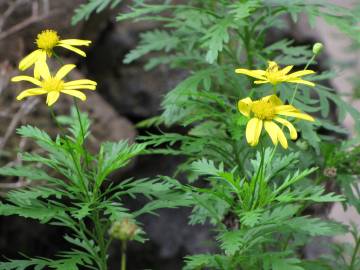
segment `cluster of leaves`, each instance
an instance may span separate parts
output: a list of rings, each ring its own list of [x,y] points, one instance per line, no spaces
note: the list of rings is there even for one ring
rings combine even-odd
[[[41,150],[41,154],[26,152],[20,154],[25,165],[14,167],[6,167],[0,168],[0,175],[14,177],[23,177],[31,181],[28,187],[9,192],[6,197],[6,201],[0,204],[0,215],[8,216],[15,215],[36,220],[44,224],[65,227],[68,233],[63,238],[72,245],[71,250],[59,253],[56,259],[36,258],[27,258],[0,263],[0,270],[25,269],[35,267],[35,269],[57,269],[76,270],[85,267],[89,269],[106,269],[107,251],[112,239],[108,234],[108,230],[113,222],[127,218],[136,223],[136,218],[140,215],[152,212],[159,208],[165,207],[170,200],[186,206],[186,200],[181,193],[177,192],[173,185],[158,179],[125,180],[118,183],[108,181],[109,174],[125,166],[132,159],[144,151],[145,144],[131,144],[126,141],[101,143],[98,154],[93,155],[86,150],[84,138],[90,134],[90,122],[86,114],[79,114],[81,121],[78,121],[77,113],[73,109],[71,117],[59,116],[57,121],[63,125],[68,125],[67,135],[63,134],[53,139],[44,131],[32,126],[24,126],[18,129],[18,134],[35,142]],[[146,196],[152,199],[157,199],[135,211],[131,213],[123,204],[124,197]],[[141,229],[134,239],[143,242],[145,238]],[[173,202],[172,207],[177,206]]]

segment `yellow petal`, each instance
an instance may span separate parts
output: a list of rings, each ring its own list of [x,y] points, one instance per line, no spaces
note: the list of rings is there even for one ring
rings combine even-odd
[[[238,109],[240,112],[241,113],[245,116],[249,117],[250,115],[250,113],[252,101],[250,97],[246,97],[248,98],[243,99],[238,102]]]
[[[39,62],[38,65],[38,71],[40,75],[43,79],[47,80],[51,78],[51,74],[50,73],[49,68],[46,62]]]
[[[248,76],[256,78],[262,80],[266,80],[265,76],[264,78],[265,72],[264,70],[256,70],[240,69],[236,69],[235,72],[241,74],[248,75]]]
[[[86,95],[79,91],[75,90],[62,90],[61,92],[69,95],[74,96],[82,100],[83,101],[87,100],[86,99]]]
[[[28,76],[16,76],[11,79],[12,82],[27,81],[39,86],[41,86],[41,82],[35,78]]]
[[[95,90],[96,88],[96,86],[94,85],[76,85],[72,86],[64,86],[64,89],[67,90],[85,89],[91,90]]]
[[[289,66],[287,66],[280,71],[282,75],[285,75],[289,73],[293,67],[293,65]]]
[[[278,140],[283,148],[286,149],[288,148],[288,143],[286,138],[282,130],[278,127]]]
[[[313,74],[316,72],[312,70],[301,70],[303,71],[298,71],[290,74],[286,76],[290,78],[295,78],[307,75]]]
[[[281,115],[288,116],[292,117],[305,120],[313,122],[315,121],[315,119],[309,115],[304,113],[298,112],[291,112],[287,111],[283,111],[276,114]]]
[[[267,80],[263,80],[261,81],[254,81],[255,84],[262,84],[269,83],[271,82]]]
[[[46,62],[46,55],[47,55],[45,51],[44,50],[41,54],[41,56],[39,57],[37,62],[35,62],[34,69],[34,78],[39,79],[40,79],[40,69],[39,64],[42,62]]]
[[[86,57],[86,53],[83,51],[77,48],[67,44],[58,44],[60,45],[56,45],[64,48],[65,48],[74,52],[84,57]]]
[[[76,80],[67,82],[63,85],[66,86],[82,85],[97,85],[97,82],[91,80],[85,79],[79,79],[81,80]]]
[[[274,123],[270,121],[264,121],[264,127],[266,131],[270,137],[274,145],[276,145],[278,142],[278,126]]]
[[[293,123],[291,123],[285,119],[283,119],[279,117],[275,117],[274,120],[282,124],[288,128],[290,134],[290,138],[293,140],[296,140],[297,138],[297,132],[295,128],[292,124]]]
[[[315,85],[315,84],[309,81],[303,80],[298,78],[296,79],[285,79],[284,81],[292,83],[297,83],[307,85],[311,87],[314,87]]]
[[[40,49],[34,51],[21,60],[19,64],[19,69],[23,71],[27,69],[31,66],[36,62],[38,61],[42,54],[42,50]]]
[[[263,124],[262,120],[261,120],[257,118],[252,118],[248,123],[246,129],[246,138],[248,143],[252,146],[256,146],[258,143],[262,128],[262,124]]]
[[[91,43],[91,41],[89,40],[71,39],[63,39],[65,40],[61,40],[60,39],[59,44],[63,44],[77,46],[89,46]]]
[[[58,91],[52,91],[48,93],[46,102],[48,106],[52,106],[58,99],[60,95],[60,92]]]
[[[70,71],[76,67],[76,65],[72,64],[68,64],[63,66],[58,70],[58,71],[55,76],[55,78],[60,80],[64,78]]]
[[[289,105],[279,105],[274,108],[275,110],[275,112],[276,114],[280,112],[290,111],[291,112],[301,112],[294,107],[295,106]]]
[[[262,98],[260,99],[262,100],[270,103],[274,106],[277,106],[278,107],[282,105],[283,104],[281,100],[275,95],[268,95],[270,96],[266,96]]]
[[[40,95],[45,94],[48,92],[46,91],[41,88],[29,88],[31,89],[27,89],[21,92],[16,98],[17,100],[21,100],[26,97]]]

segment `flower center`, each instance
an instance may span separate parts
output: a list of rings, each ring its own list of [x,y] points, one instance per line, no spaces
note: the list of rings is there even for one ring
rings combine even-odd
[[[50,79],[42,81],[42,88],[48,92],[55,91],[59,91],[63,90],[64,86],[64,82],[65,81],[54,78],[50,78]]]
[[[268,67],[266,70],[266,75],[265,73],[266,78],[270,81],[271,84],[275,84],[281,81],[281,77],[282,75],[280,71],[279,73],[279,68],[277,64],[274,62],[269,60]]]
[[[37,37],[36,41],[38,48],[48,51],[46,52],[51,52],[51,51],[58,43],[60,39],[56,31],[52,30],[45,30],[38,34]]]
[[[275,113],[274,106],[270,103],[266,101],[262,101],[260,100],[261,101],[256,101],[252,104],[251,111],[253,112],[254,116],[262,120],[271,120],[275,117]]]

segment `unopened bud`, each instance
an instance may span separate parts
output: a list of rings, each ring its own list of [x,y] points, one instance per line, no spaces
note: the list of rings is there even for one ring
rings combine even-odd
[[[324,176],[331,178],[335,178],[337,175],[337,168],[335,167],[326,167],[323,172]]]
[[[133,221],[128,218],[127,218],[122,219],[122,220],[114,222],[108,232],[112,237],[120,240],[125,241],[131,240],[135,237],[138,232],[138,227]]]
[[[324,45],[323,47],[323,44],[318,42],[319,43],[315,43],[313,46],[312,51],[314,55],[317,55],[321,53],[323,49]]]

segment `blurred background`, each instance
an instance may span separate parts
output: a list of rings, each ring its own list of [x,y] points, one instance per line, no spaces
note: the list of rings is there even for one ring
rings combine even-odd
[[[16,102],[15,97],[21,90],[20,86],[9,83],[10,78],[18,74],[17,67],[18,61],[34,49],[34,42],[37,34],[44,29],[55,29],[62,38],[75,38],[92,40],[94,44],[87,50],[88,58],[83,58],[62,50],[66,62],[77,64],[78,70],[74,77],[86,77],[98,82],[97,92],[91,92],[86,103],[81,104],[82,109],[89,113],[93,122],[90,146],[95,152],[98,141],[127,139],[134,140],[136,136],[153,130],[136,130],[135,124],[159,113],[162,96],[187,75],[184,71],[170,70],[165,66],[149,71],[144,71],[142,61],[137,61],[129,65],[122,64],[123,57],[137,45],[139,33],[157,27],[156,23],[143,22],[139,23],[123,22],[119,23],[115,22],[115,15],[128,8],[129,0],[123,2],[116,8],[92,15],[90,20],[71,26],[71,20],[75,8],[86,1],[78,0],[0,0],[0,138],[1,166],[20,163],[18,152],[34,147],[29,142],[16,136],[16,128],[23,124],[33,124],[52,133],[56,132],[47,109],[40,97],[31,98],[23,102]],[[161,217],[147,216],[141,219],[149,239],[145,245],[131,243],[129,247],[129,270],[150,269],[181,269],[183,257],[188,254],[214,251],[214,246],[211,242],[211,229],[204,226],[187,226],[187,219],[190,209],[172,209],[158,211]],[[289,18],[284,17],[285,26],[282,32],[274,32],[274,41],[284,37],[294,39],[297,44],[312,44],[316,42],[324,42],[326,52],[319,58],[321,70],[331,68],[338,74],[334,80],[329,83],[338,91],[345,94],[348,102],[360,108],[360,81],[358,77],[360,66],[359,50],[345,37],[320,19],[316,21],[314,27],[310,27],[303,18],[295,25]],[[9,258],[21,258],[19,252],[31,256],[51,257],[55,253],[68,247],[62,236],[66,232],[62,229],[39,224],[34,221],[16,217],[0,217],[0,254]],[[113,182],[130,177],[138,178],[172,174],[182,157],[144,156],[139,158],[124,171],[113,177]],[[9,190],[29,185],[25,179],[0,179],[0,195],[3,196]],[[335,205],[330,212],[332,217],[347,223],[351,220],[360,223],[359,219],[350,208],[345,214],[340,206]],[[120,243],[114,242],[110,252],[110,269],[119,269]],[[54,109],[61,113],[67,113],[71,102],[63,94]],[[360,1],[331,1],[352,8]],[[140,201],[128,201],[127,206],[131,209],[136,209]],[[353,124],[347,119],[343,124],[344,128],[351,130]],[[315,247],[308,247],[310,256],[317,251]],[[347,241],[346,237],[336,241]],[[184,3],[188,1],[178,0]]]

